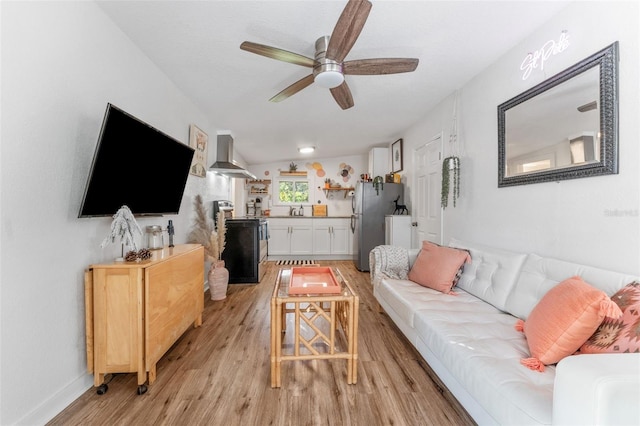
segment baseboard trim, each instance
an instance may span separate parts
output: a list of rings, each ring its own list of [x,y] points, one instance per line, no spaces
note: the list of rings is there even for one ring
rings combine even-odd
[[[18,421],[16,425],[44,425],[61,412],[93,386],[93,375],[85,374],[69,384],[56,393]]]

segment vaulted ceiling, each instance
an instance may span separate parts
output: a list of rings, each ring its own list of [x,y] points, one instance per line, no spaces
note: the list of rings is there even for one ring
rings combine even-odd
[[[473,77],[566,6],[569,2],[527,1],[375,1],[362,32],[346,59],[398,57],[418,58],[420,62],[415,73],[374,76],[346,76],[356,106],[344,111],[337,105],[329,91],[314,84],[280,103],[269,102],[270,98],[311,71],[307,68],[249,53],[238,48],[243,41],[250,41],[313,57],[315,39],[331,33],[347,1],[99,1],[99,5],[122,30],[209,118],[216,130],[230,130],[235,139],[235,148],[248,164],[254,164],[310,158],[297,153],[298,146],[314,145],[317,149],[313,156],[319,158],[366,153],[371,147],[387,144],[402,136],[404,130],[421,119],[437,104]]]

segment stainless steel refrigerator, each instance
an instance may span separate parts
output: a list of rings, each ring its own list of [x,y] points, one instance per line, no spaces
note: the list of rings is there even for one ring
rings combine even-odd
[[[380,189],[376,190],[372,182],[358,182],[352,202],[352,208],[351,227],[354,245],[353,249],[355,266],[359,271],[369,271],[369,253],[374,247],[385,244],[385,215],[392,214],[395,208],[394,200],[399,197],[399,203],[404,204],[404,184],[392,183],[384,183]]]

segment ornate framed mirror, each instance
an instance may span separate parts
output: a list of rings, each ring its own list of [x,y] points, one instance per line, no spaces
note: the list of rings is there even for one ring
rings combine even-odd
[[[498,106],[498,187],[563,180],[618,173],[618,41],[556,75]]]

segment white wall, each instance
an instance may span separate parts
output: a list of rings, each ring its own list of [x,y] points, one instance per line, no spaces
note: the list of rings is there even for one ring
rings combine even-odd
[[[516,44],[514,48],[495,63],[458,90],[458,135],[463,152],[461,158],[461,197],[456,208],[449,207],[444,212],[444,242],[453,237],[518,251],[531,252],[604,268],[640,275],[640,190],[639,107],[640,93],[638,85],[639,65],[639,14],[637,2],[575,2],[530,36]],[[502,188],[497,188],[497,106],[502,103],[616,41],[620,42],[619,122],[620,172],[616,175]],[[433,110],[420,122],[406,132],[404,138],[406,155],[442,131],[446,157],[451,150],[448,143],[451,126],[454,94]],[[519,67],[525,55],[540,48],[549,39],[557,40],[562,30],[568,30],[571,44],[564,52],[549,59],[543,71],[537,70],[524,82]],[[412,192],[412,198],[421,196]]]
[[[42,424],[93,384],[85,369],[84,340],[83,271],[87,265],[112,258],[119,248],[98,248],[109,229],[109,219],[76,219],[106,103],[110,101],[182,141],[188,141],[188,124],[195,123],[210,135],[209,165],[215,157],[215,125],[175,88],[171,82],[90,2],[1,2],[2,57],[1,130],[0,299],[1,303],[0,424]],[[459,136],[463,142],[461,199],[458,208],[445,210],[445,242],[450,236],[516,250],[529,251],[640,275],[639,218],[639,170],[638,9],[637,3],[577,2],[516,46],[495,64],[460,89]],[[497,189],[497,105],[616,40],[620,40],[620,175]],[[200,192],[207,201],[230,197],[229,180],[209,174],[206,180],[190,176],[179,216],[162,218],[160,225],[174,219],[177,243],[183,242],[190,223],[191,199]],[[445,146],[451,124],[452,96],[405,133],[405,180],[410,183],[411,151],[443,130]],[[566,29],[573,39],[570,48],[547,63],[546,71],[522,83],[518,68],[523,56]],[[636,213],[626,217],[606,214],[615,211]],[[365,155],[359,171],[356,165],[356,177],[367,168]],[[158,222],[147,218],[140,225]]]
[[[84,319],[83,271],[90,264],[110,260],[121,250],[117,245],[100,250],[99,244],[108,233],[111,220],[107,218],[76,219],[107,102],[111,102],[181,141],[188,143],[189,124],[196,124],[210,135],[209,164],[215,159],[215,127],[119,30],[93,2],[2,2],[2,54],[1,253],[1,404],[0,424],[38,424],[47,421],[93,384],[92,377],[86,373]],[[192,199],[198,192],[207,200],[229,197],[229,179],[208,174],[206,180],[190,175],[179,215],[139,220],[140,225],[159,224],[166,226],[168,219],[173,219],[176,230],[176,243],[184,242],[191,223]],[[132,182],[138,185],[153,185],[153,176],[140,173],[140,169],[123,161],[122,172],[133,169]]]

